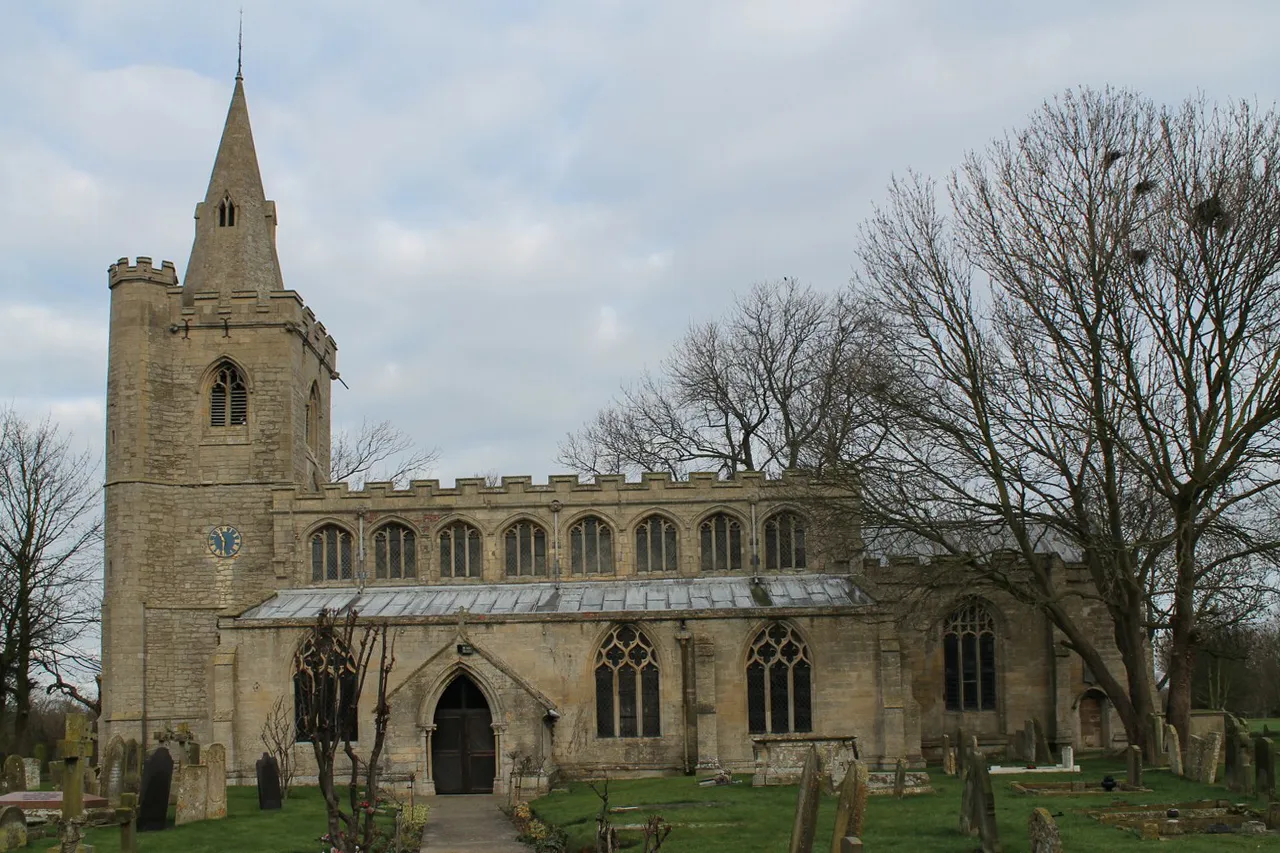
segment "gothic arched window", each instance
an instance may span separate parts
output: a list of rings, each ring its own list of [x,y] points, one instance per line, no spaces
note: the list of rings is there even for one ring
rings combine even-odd
[[[943,632],[945,706],[948,711],[987,711],[996,709],[997,685],[995,655],[995,623],[988,609],[980,601],[968,601],[958,606],[946,619]]]
[[[243,425],[247,423],[247,387],[239,370],[230,361],[223,361],[215,369],[209,395],[210,426],[221,427]]]
[[[310,742],[314,739],[356,741],[358,737],[358,705],[356,698],[358,683],[356,662],[350,651],[331,637],[318,640],[314,634],[310,634],[295,654],[293,683],[294,688],[295,736],[297,743]]]
[[[660,515],[647,516],[636,528],[636,571],[641,572],[675,572],[678,567],[678,543],[676,527],[671,521]]]
[[[509,527],[504,534],[506,576],[545,576],[547,572],[547,539],[546,532],[541,526],[529,521],[519,521]]]
[[[231,227],[235,225],[236,211],[236,206],[227,195],[218,205],[218,220],[219,227]]]
[[[805,525],[803,517],[793,511],[783,511],[772,516],[764,523],[765,568],[769,571],[805,569],[806,565],[805,540]]]
[[[798,733],[812,731],[812,667],[805,643],[791,627],[782,623],[773,623],[759,633],[749,649],[746,666],[749,731],[753,733]]]
[[[465,578],[480,578],[482,570],[482,538],[479,530],[470,524],[460,521],[447,526],[440,534],[440,573],[442,577]]]
[[[312,578],[314,582],[352,579],[352,556],[353,538],[350,532],[334,524],[329,524],[315,531],[310,538],[311,554]]]
[[[700,526],[701,566],[702,571],[741,570],[743,565],[742,527],[738,520],[722,511],[704,520]]]
[[[416,577],[416,537],[414,531],[404,524],[391,523],[378,528],[374,535],[375,575],[376,579],[396,579]]]
[[[321,402],[317,384],[313,383],[311,387],[305,410],[305,441],[312,454],[318,456],[319,452],[320,417]]]
[[[604,640],[597,654],[595,671],[597,726],[597,737],[657,737],[661,734],[659,700],[659,671],[653,645],[639,629],[632,625],[620,625],[611,630]]]
[[[589,516],[574,523],[569,529],[571,574],[609,574],[614,572],[614,557],[612,531],[607,523],[595,516]]]

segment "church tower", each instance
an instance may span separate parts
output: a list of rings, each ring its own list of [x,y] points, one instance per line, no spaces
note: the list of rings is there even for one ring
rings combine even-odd
[[[336,373],[336,345],[295,291],[285,289],[275,244],[276,209],[263,190],[242,79],[238,74],[206,195],[196,207],[194,244],[181,285],[173,262],[123,258],[108,268],[111,296],[106,428],[105,573],[102,636],[104,733],[143,740],[172,723],[188,722],[200,737],[208,738],[221,712],[216,687],[218,616],[254,604],[287,583],[273,538],[272,488],[317,486],[328,478],[330,389]]]

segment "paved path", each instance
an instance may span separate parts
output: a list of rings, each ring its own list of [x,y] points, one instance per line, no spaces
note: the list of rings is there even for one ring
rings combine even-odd
[[[424,837],[423,852],[428,853],[528,853],[529,848],[517,841],[514,826],[500,808],[505,802],[505,797],[490,795],[437,795],[425,799],[430,809]]]

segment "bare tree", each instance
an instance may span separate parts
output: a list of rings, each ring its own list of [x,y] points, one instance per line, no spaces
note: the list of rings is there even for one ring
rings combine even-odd
[[[403,488],[412,480],[425,477],[439,458],[437,449],[424,450],[417,447],[413,439],[389,421],[371,422],[365,419],[356,433],[341,430],[332,441],[330,455],[330,478],[332,482],[349,482],[354,489],[361,489],[366,481],[391,482]]]
[[[801,467],[820,468],[833,448],[847,449],[870,420],[870,383],[884,381],[883,328],[864,300],[855,297],[817,292],[790,279],[756,285],[737,301],[727,318],[691,327],[655,376],[648,373],[561,445],[559,461],[582,473],[631,473],[662,470],[681,477],[691,470],[713,470],[728,478],[747,470],[773,472]]]
[[[1092,670],[1115,705],[1131,743],[1146,742],[1145,715],[1157,707],[1151,665],[1151,632],[1169,633],[1169,717],[1187,742],[1192,664],[1203,618],[1257,607],[1280,547],[1276,520],[1280,396],[1280,121],[1245,104],[1221,109],[1197,100],[1166,110],[1130,92],[1080,90],[1048,102],[1024,129],[969,157],[941,192],[933,182],[913,177],[892,184],[888,204],[863,228],[861,279],[896,327],[892,336],[911,381],[890,389],[884,443],[873,456],[846,454],[865,520],[880,535],[951,556],[952,580],[986,582],[1041,610]],[[1104,606],[1124,667],[1110,666],[1072,601],[1089,600]],[[1075,584],[1043,554],[1054,550],[1083,568],[1091,583]]]
[[[304,637],[295,658],[295,670],[302,682],[297,694],[297,731],[311,742],[316,762],[319,786],[326,805],[329,843],[342,853],[370,850],[379,833],[374,818],[379,787],[380,761],[391,711],[387,696],[389,676],[394,665],[394,641],[387,626],[379,623],[358,626],[358,613],[352,610],[343,615],[323,609]],[[372,748],[364,759],[355,752],[352,742],[358,739],[358,707],[370,668],[375,666],[376,696],[374,704]],[[349,761],[348,802],[344,808],[334,783],[336,758],[340,747]],[[360,800],[360,787],[363,782],[366,799]]]
[[[32,424],[10,409],[0,410],[0,715],[10,706],[13,711],[15,748],[26,749],[33,690],[40,672],[53,676],[55,685],[91,707],[91,701],[62,676],[69,671],[72,679],[91,675],[96,662],[79,646],[88,628],[97,623],[100,585],[96,549],[101,536],[100,483],[96,461],[87,453],[75,454],[70,445],[70,438],[49,420]]]
[[[283,695],[275,702],[264,723],[260,737],[267,750],[277,760],[282,797],[287,798],[296,770],[293,753],[296,742],[297,722],[292,712],[291,705]]]

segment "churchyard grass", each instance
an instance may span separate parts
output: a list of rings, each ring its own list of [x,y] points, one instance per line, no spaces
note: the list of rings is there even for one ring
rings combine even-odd
[[[1262,734],[1264,726],[1268,728],[1271,733],[1280,733],[1280,718],[1258,718],[1248,720],[1249,724],[1250,732],[1254,734]]]
[[[769,853],[786,850],[797,796],[797,786],[751,788],[749,776],[738,776],[736,785],[701,788],[689,777],[613,781],[610,786],[611,807],[639,806],[637,810],[613,814],[614,827],[642,825],[650,814],[659,813],[675,827],[662,849],[664,853]],[[1113,797],[1103,795],[1037,796],[1015,793],[1010,787],[1011,780],[1056,781],[1079,779],[1094,782],[1109,774],[1123,781],[1126,766],[1119,760],[1085,759],[1081,775],[992,776],[1002,848],[1009,853],[1029,850],[1027,823],[1032,810],[1040,805],[1056,816],[1066,850],[1075,853],[1108,853],[1112,851],[1149,853],[1152,842],[1142,842],[1136,834],[1097,823],[1082,812],[1087,807],[1109,805]],[[936,793],[898,799],[878,795],[869,799],[863,838],[868,850],[919,853],[971,853],[978,841],[959,834],[960,782],[931,766],[930,774]],[[570,853],[592,846],[599,799],[585,784],[571,783],[567,792],[550,794],[531,803],[536,816],[567,831]],[[1174,778],[1165,770],[1147,769],[1143,780],[1152,793],[1123,795],[1127,803],[1159,803],[1213,798],[1239,800],[1221,785],[1206,786]],[[1192,835],[1171,841],[1180,853],[1213,853],[1240,850],[1280,852],[1280,836]],[[836,804],[835,796],[823,795],[814,851],[829,851]],[[640,838],[638,830],[619,830],[624,841]]]
[[[178,827],[171,825],[163,831],[138,833],[139,853],[225,853],[230,850],[239,853],[312,853],[329,849],[318,840],[326,830],[325,805],[317,787],[293,787],[281,810],[259,811],[255,786],[227,786],[228,815],[224,819],[195,822]],[[86,841],[99,853],[118,853],[120,831],[113,826],[88,830]],[[173,807],[169,810],[169,821],[173,820]],[[391,820],[387,819],[387,830],[391,831]]]

